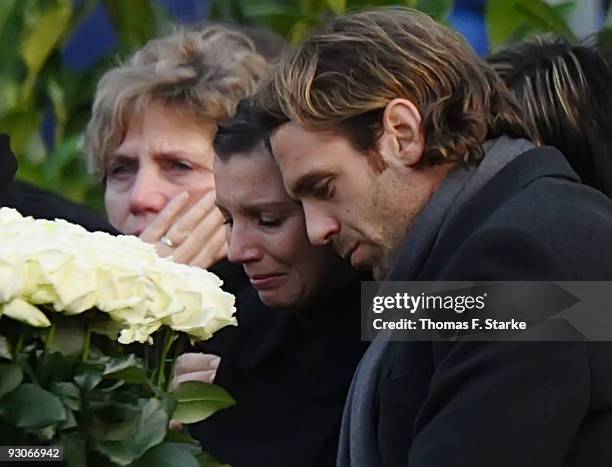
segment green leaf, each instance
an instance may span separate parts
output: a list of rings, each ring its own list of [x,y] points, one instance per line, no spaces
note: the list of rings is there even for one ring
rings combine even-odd
[[[75,384],[68,382],[60,382],[56,383],[52,383],[49,388],[52,393],[59,397],[62,402],[64,406],[72,410],[79,411],[81,408],[81,398],[79,388]]]
[[[36,373],[38,380],[41,385],[46,387],[51,381],[62,381],[69,380],[72,376],[75,364],[75,359],[70,359],[58,352],[44,352],[36,361]]]
[[[78,423],[75,416],[74,415],[74,411],[70,410],[71,409],[66,409],[66,420],[58,424],[57,429],[60,430],[64,431],[68,430],[72,428],[78,427]]]
[[[195,381],[189,381],[181,384],[174,393],[178,403],[175,411],[171,417],[184,424],[189,424],[198,422],[207,418],[219,410],[234,405],[235,401],[227,391],[217,385]]]
[[[200,467],[231,467],[230,465],[221,462],[215,458],[210,454],[204,451],[198,458],[200,463]]]
[[[41,429],[30,429],[24,430],[30,435],[36,437],[38,441],[42,444],[42,443],[47,444],[53,439],[57,432],[56,425],[51,425]],[[61,422],[62,424],[65,422]]]
[[[118,440],[125,438],[120,433],[127,429],[128,430],[132,429],[129,425],[136,423],[142,411],[143,401],[131,392],[119,390],[101,400],[90,401],[89,406],[101,423],[106,423],[107,434],[99,437],[108,436],[108,439]],[[126,425],[122,422],[128,422]]]
[[[332,11],[337,15],[341,15],[346,13],[346,0],[326,0],[327,4]]]
[[[419,0],[416,4],[417,9],[424,12],[430,16],[438,21],[445,20],[452,11],[454,4],[454,0]]]
[[[127,383],[136,384],[146,384],[147,380],[147,376],[142,359],[137,358],[134,354],[131,354],[119,357],[105,357],[99,362],[105,364],[104,377],[108,379],[113,379],[122,380]]]
[[[562,35],[572,41],[577,41],[576,37],[562,15],[544,0],[517,0],[516,7],[519,12],[533,25],[545,31]]]
[[[553,9],[558,12],[559,15],[566,21],[568,21],[572,13],[576,9],[576,5],[574,0],[569,0],[559,3],[550,4]]]
[[[303,15],[295,6],[290,4],[286,5],[278,5],[267,3],[248,3],[244,5],[244,14],[252,18],[267,20],[271,17],[299,18]]]
[[[165,443],[155,446],[145,453],[138,461],[133,464],[134,467],[173,467],[177,466],[186,467],[200,467],[200,464],[195,456],[200,455],[200,449],[188,444],[163,442]]]
[[[47,82],[47,90],[53,106],[54,113],[56,120],[55,140],[56,144],[61,144],[64,136],[64,132],[68,117],[68,112],[66,106],[64,89],[58,81],[50,77]]]
[[[55,334],[53,339],[47,349],[55,351],[65,356],[77,356],[81,354],[85,338],[85,331],[82,323],[79,319],[69,318],[63,319],[56,317],[58,318],[54,318]]]
[[[140,415],[134,424],[129,437],[125,438],[125,433],[122,433],[122,440],[110,439],[110,435],[98,441],[95,449],[106,456],[112,461],[120,465],[127,465],[140,457],[152,447],[162,442],[167,432],[169,419],[168,415],[160,399],[153,398],[144,402]]]
[[[13,360],[11,345],[7,338],[1,335],[0,336],[0,358],[3,358],[9,360]]]
[[[127,383],[132,384],[146,384],[147,380],[147,376],[145,371],[142,367],[135,367],[137,366],[128,368],[112,373],[105,375],[105,378],[113,379],[122,380]]]
[[[612,27],[606,27],[601,30],[597,36],[597,43],[602,47],[608,48],[606,49],[611,51],[612,47]]]
[[[83,363],[78,366],[76,375],[73,378],[75,382],[83,391],[88,392],[94,388],[102,381],[104,370],[104,365],[100,364],[85,364]]]
[[[63,456],[64,454],[64,459],[70,467],[87,467],[87,458],[85,445],[85,441],[82,437],[79,432],[72,432],[70,433],[62,433],[60,436],[60,443],[64,449]]]
[[[485,19],[491,48],[494,50],[506,42],[510,38],[520,25],[523,19],[521,14],[516,7],[516,0],[488,0],[486,4]]]
[[[250,23],[244,14],[241,8],[240,2],[235,0],[211,0],[208,15],[211,20],[215,20],[228,23],[233,23],[248,24]]]
[[[104,376],[111,374],[133,367],[141,367],[144,363],[133,354],[129,354],[118,357],[104,357],[98,362],[104,364]]]
[[[168,430],[164,442],[171,443],[175,443],[190,444],[194,446],[199,447],[199,443],[187,433],[182,431],[172,430]]]
[[[37,385],[29,383],[23,384],[0,400],[0,416],[11,423],[15,426],[21,428],[30,428],[34,429],[43,428],[66,420],[66,412],[59,398],[50,392],[46,391]]]
[[[3,0],[0,4],[0,31],[3,30],[6,23],[12,12],[16,2],[16,0]]]
[[[0,132],[9,134],[11,138],[11,147],[18,159],[27,155],[29,143],[35,133],[39,131],[40,124],[42,123],[42,111],[39,109],[33,109],[28,111],[13,111],[4,115],[0,120]]]
[[[158,20],[157,15],[163,13],[156,11],[154,3],[149,0],[131,0],[127,2],[123,0],[105,0],[105,4],[110,15],[113,24],[119,36],[121,48],[126,51],[130,51],[141,46],[147,41],[157,35],[158,31],[156,27]]]
[[[67,27],[69,26],[72,9],[72,5],[70,0],[56,0],[54,7],[47,10],[38,21],[35,22],[33,28],[26,28],[23,35],[20,46],[20,53],[28,69],[28,73],[23,90],[23,97],[24,101],[28,101],[37,78],[38,74],[47,60],[54,50],[61,39],[67,32]]]
[[[302,42],[306,38],[313,26],[312,22],[307,20],[299,21],[294,24],[289,34],[289,42],[292,44],[298,44]]]
[[[9,393],[18,387],[21,383],[23,379],[23,372],[19,365],[15,364],[2,364],[0,367],[0,400],[4,395]]]

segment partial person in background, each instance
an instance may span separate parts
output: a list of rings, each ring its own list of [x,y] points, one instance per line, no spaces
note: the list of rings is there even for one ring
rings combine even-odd
[[[368,274],[358,274],[328,246],[313,246],[308,240],[301,206],[289,197],[284,188],[281,176],[267,145],[268,134],[265,125],[258,123],[245,103],[234,118],[221,125],[215,141],[215,176],[217,200],[225,219],[229,244],[229,261],[241,263],[253,287],[242,291],[237,298],[238,327],[224,330],[202,346],[208,351],[214,351],[222,357],[214,380],[233,395],[238,403],[191,427],[192,434],[217,458],[237,467],[294,467],[331,466],[335,464],[341,415],[353,372],[368,344],[360,340],[360,279],[369,279]],[[178,359],[174,385],[189,380],[211,381],[210,355],[186,354]]]
[[[563,38],[547,37],[537,37],[505,49],[490,56],[487,60],[516,95],[523,110],[531,140],[537,144],[554,146],[562,152],[584,183],[612,197],[612,66],[605,58],[604,51],[594,45],[573,45]]]
[[[221,214],[214,204],[213,153],[212,143],[218,122],[232,115],[240,99],[251,93],[267,67],[265,59],[256,51],[252,41],[240,32],[217,25],[197,30],[179,30],[165,37],[150,41],[123,64],[107,72],[99,82],[85,139],[86,157],[90,170],[104,185],[105,205],[110,223],[122,233],[135,235],[156,245],[159,253],[181,263],[208,268],[226,256],[227,248]],[[233,281],[241,282],[236,274],[222,261],[224,272],[215,269],[234,293]]]

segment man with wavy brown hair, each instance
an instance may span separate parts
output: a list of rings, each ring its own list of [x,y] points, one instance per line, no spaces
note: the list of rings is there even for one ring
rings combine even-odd
[[[605,197],[582,185],[561,154],[553,148],[537,148],[527,139],[518,106],[506,87],[456,33],[412,9],[376,9],[334,19],[283,58],[257,93],[261,110],[276,127],[270,143],[288,192],[303,204],[309,238],[314,244],[330,244],[356,267],[372,268],[379,279],[410,281],[461,281],[610,280],[612,276],[612,205]],[[377,335],[356,372],[345,409],[338,461],[339,466],[480,466],[484,467],[612,465],[612,450],[608,441],[612,432],[612,354],[609,345],[578,342],[388,342],[387,335]],[[556,333],[553,320],[543,321],[540,332]]]
[[[311,216],[310,230],[312,242],[331,241],[340,254],[351,260],[354,266],[373,265],[382,279],[397,246],[410,223],[449,172],[457,165],[477,165],[484,155],[483,142],[502,135],[522,137],[526,134],[515,102],[502,82],[474,53],[457,34],[436,24],[424,14],[396,8],[372,11],[336,19],[325,30],[311,38],[283,61],[260,92],[261,101],[268,112],[292,122],[279,130],[272,141],[288,187],[297,196],[303,198],[308,216],[313,200],[354,181],[352,176],[337,180],[331,171],[318,166],[316,173],[300,170],[299,162],[303,160],[314,166],[314,157],[331,164],[330,154],[341,156],[368,155],[346,161],[349,170],[371,168],[371,173],[382,176],[372,185],[372,192],[342,192],[342,198],[354,202],[349,218],[337,217],[338,222],[324,222],[330,218]],[[415,178],[423,182],[406,184],[401,180]],[[384,170],[396,166],[398,171]]]

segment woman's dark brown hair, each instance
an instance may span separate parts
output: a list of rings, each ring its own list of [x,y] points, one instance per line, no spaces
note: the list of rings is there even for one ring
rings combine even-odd
[[[506,49],[491,56],[488,60],[500,76],[515,93],[523,110],[531,138],[535,143],[555,146],[565,155],[571,165],[585,183],[594,187],[612,197],[612,69],[603,52],[596,45],[574,45],[562,38],[538,37]]]

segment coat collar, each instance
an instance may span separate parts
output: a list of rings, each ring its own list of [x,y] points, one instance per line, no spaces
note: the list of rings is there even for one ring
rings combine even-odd
[[[431,268],[439,267],[441,259],[451,257],[458,247],[487,219],[501,206],[529,185],[541,178],[555,178],[580,183],[580,179],[570,166],[563,154],[555,148],[547,146],[540,146],[527,151],[508,164],[493,177],[463,205],[459,213],[453,217],[444,230],[433,249],[425,265],[415,276],[405,280],[429,280],[436,275],[436,271]]]
[[[414,252],[410,251],[414,246],[413,235],[408,235],[398,253],[397,258],[387,280],[416,280],[423,277],[423,273],[433,256],[445,255],[450,256],[459,244],[486,218],[503,203],[535,180],[545,177],[563,178],[572,181],[579,182],[580,180],[561,153],[553,147],[543,146],[519,152],[514,158],[495,173],[475,191],[470,192],[468,199],[462,199],[459,206],[453,206],[449,211],[448,219],[443,219],[443,226],[437,223],[435,241],[430,242],[420,261],[406,260],[415,256]],[[453,242],[442,242],[442,238],[448,238],[453,237]],[[464,196],[459,193],[458,200]]]

